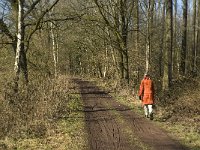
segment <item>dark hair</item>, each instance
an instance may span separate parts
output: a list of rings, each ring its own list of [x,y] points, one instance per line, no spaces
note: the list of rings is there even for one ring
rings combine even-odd
[[[144,76],[149,76],[147,77],[151,76],[147,73],[145,73]]]

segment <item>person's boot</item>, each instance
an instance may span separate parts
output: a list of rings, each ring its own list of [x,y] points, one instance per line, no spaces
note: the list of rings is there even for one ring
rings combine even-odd
[[[153,113],[151,113],[150,116],[150,120],[153,120]]]

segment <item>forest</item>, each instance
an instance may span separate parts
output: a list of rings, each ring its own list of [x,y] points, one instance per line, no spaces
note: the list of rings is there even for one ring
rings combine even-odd
[[[0,149],[28,149],[27,145],[32,145],[32,149],[52,149],[56,149],[51,145],[61,142],[64,138],[60,142],[55,135],[51,139],[50,148],[44,144],[55,131],[60,130],[60,125],[52,118],[67,118],[73,111],[73,109],[79,109],[81,102],[75,102],[76,98],[80,100],[80,95],[70,94],[76,84],[71,81],[72,78],[90,79],[94,81],[110,91],[117,97],[126,96],[122,101],[136,106],[141,111],[137,99],[138,88],[145,73],[150,74],[155,84],[156,94],[157,116],[156,121],[169,126],[170,130],[192,149],[197,150],[200,146],[200,103],[198,102],[200,98],[200,86],[199,82],[200,76],[200,0],[0,0],[0,122]],[[81,147],[68,147],[68,149],[80,149],[83,145],[77,144]],[[80,131],[73,129],[82,133],[82,127],[77,126]],[[45,145],[43,148],[34,145]],[[43,142],[39,140],[36,138],[43,138]]]

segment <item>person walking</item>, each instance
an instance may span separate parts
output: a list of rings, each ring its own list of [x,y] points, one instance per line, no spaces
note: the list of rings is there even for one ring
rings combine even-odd
[[[153,120],[153,113],[154,97],[154,85],[152,80],[151,79],[149,74],[145,74],[144,77],[141,82],[139,92],[138,94],[139,98],[142,102],[142,104],[144,108],[145,117],[148,118],[150,118],[150,120]]]

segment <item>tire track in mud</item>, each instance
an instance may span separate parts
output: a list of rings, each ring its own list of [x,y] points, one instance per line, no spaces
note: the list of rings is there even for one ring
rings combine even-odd
[[[82,99],[84,104],[84,109],[86,121],[86,125],[87,131],[89,135],[89,146],[91,150],[140,150],[144,149],[163,150],[188,150],[176,141],[170,138],[165,131],[156,126],[150,121],[144,118],[140,117],[127,107],[113,100],[111,96],[105,92],[101,90],[91,82],[87,81],[83,81],[78,79],[74,79],[74,82],[78,85]]]

